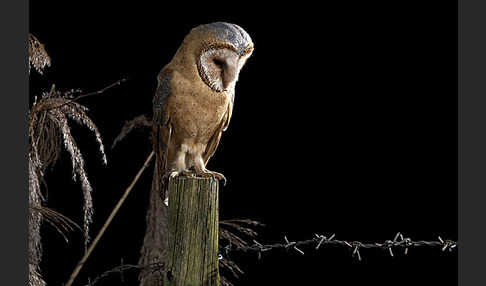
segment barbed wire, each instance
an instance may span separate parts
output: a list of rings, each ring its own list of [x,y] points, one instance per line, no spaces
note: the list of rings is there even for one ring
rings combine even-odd
[[[407,255],[409,249],[419,247],[432,247],[441,249],[443,252],[447,250],[450,252],[457,248],[457,242],[452,240],[442,239],[439,235],[437,240],[431,241],[419,240],[415,241],[408,237],[404,237],[402,233],[398,232],[393,239],[382,242],[372,242],[348,241],[335,239],[335,233],[328,237],[323,235],[317,234],[311,239],[299,241],[290,241],[285,235],[283,243],[262,244],[253,239],[253,245],[243,246],[236,246],[231,243],[223,247],[220,246],[220,252],[218,255],[218,260],[223,259],[223,254],[228,255],[232,252],[252,252],[257,253],[259,260],[262,256],[262,253],[279,249],[287,250],[291,249],[304,256],[305,252],[298,247],[313,246],[314,251],[326,246],[339,246],[344,247],[350,250],[352,257],[356,257],[359,261],[363,260],[359,249],[381,249],[387,251],[391,257],[395,256],[393,250],[400,249],[404,249],[404,255]],[[161,271],[163,264],[158,262],[145,265],[123,264],[123,259],[120,265],[102,273],[93,280],[89,280],[85,286],[94,286],[102,279],[113,274],[118,274],[123,282],[123,272],[130,270],[140,270],[150,269],[153,271]]]
[[[452,240],[443,240],[439,235],[437,241],[426,241],[424,240],[414,241],[410,238],[404,236],[399,231],[392,240],[386,240],[383,242],[365,243],[358,241],[348,241],[335,239],[335,234],[333,234],[328,237],[319,234],[315,234],[315,237],[311,239],[299,241],[289,241],[285,235],[284,238],[284,243],[262,244],[255,240],[253,240],[253,245],[244,246],[240,245],[236,246],[230,243],[224,247],[222,247],[224,253],[228,256],[230,252],[238,251],[245,252],[256,252],[260,260],[263,253],[271,250],[282,249],[286,250],[291,249],[303,255],[306,254],[298,247],[315,245],[315,250],[317,250],[325,245],[340,246],[350,249],[353,257],[356,257],[359,261],[363,260],[359,249],[380,249],[387,250],[392,258],[394,255],[393,248],[399,248],[404,249],[405,256],[410,248],[421,247],[435,247],[439,248],[443,251],[447,250],[451,251],[457,247],[457,242]],[[218,255],[218,259],[222,259],[221,251]]]

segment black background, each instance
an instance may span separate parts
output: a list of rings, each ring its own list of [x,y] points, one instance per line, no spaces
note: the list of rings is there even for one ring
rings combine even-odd
[[[229,181],[221,193],[221,218],[252,218],[268,225],[260,231],[259,242],[282,242],[284,234],[292,240],[309,239],[317,232],[347,240],[380,241],[393,238],[399,230],[413,239],[435,240],[439,236],[457,240],[457,5],[455,1],[380,3],[345,2],[320,6],[275,4],[267,7],[247,2],[223,3],[208,2],[203,5],[166,3],[148,4],[30,1],[30,31],[44,43],[53,63],[43,76],[31,73],[30,92],[32,97],[54,84],[61,89],[81,88],[87,92],[99,89],[121,78],[128,77],[128,82],[97,97],[86,98],[81,102],[90,108],[90,115],[100,129],[108,149],[125,121],[151,110],[151,100],[156,84],[156,75],[171,58],[186,34],[196,25],[222,20],[239,24],[250,34],[255,44],[255,50],[242,72],[236,88],[236,101],[231,124],[208,168],[225,174]],[[293,251],[265,253],[260,261],[255,255],[240,257],[241,264],[246,273],[235,285],[353,285],[359,283],[385,285],[457,285],[457,255],[434,249],[412,249],[405,258],[400,252],[392,259],[385,250],[362,250],[363,262],[352,258],[348,249],[305,249],[305,257]],[[101,166],[94,138],[86,129],[73,127],[77,141],[85,157],[89,177],[94,189],[95,216],[91,234],[95,234],[150,152],[148,134],[140,132],[128,138],[113,150],[108,150],[108,167]],[[144,232],[145,215],[151,179],[151,169],[142,178],[88,261],[77,281],[79,285],[121,262],[136,263]],[[83,252],[81,234],[73,233],[68,245],[50,227],[44,227],[43,274],[50,285],[59,285],[66,281]],[[47,176],[49,206],[80,223],[82,214],[80,185],[71,183],[71,165],[65,156]],[[120,285],[119,277],[105,280],[106,285]]]

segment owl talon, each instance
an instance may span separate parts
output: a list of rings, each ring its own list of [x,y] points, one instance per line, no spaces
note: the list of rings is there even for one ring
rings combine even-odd
[[[226,186],[227,180],[223,174],[216,172],[210,171],[212,172],[210,172],[213,178],[221,181],[222,179],[223,183],[223,186]]]
[[[175,176],[174,173],[177,175],[178,172],[174,171],[169,171],[171,172],[167,172],[162,176],[162,180],[167,180],[165,179],[171,178]]]
[[[166,172],[162,177],[163,182],[164,181],[168,181],[168,180],[176,177],[181,175],[182,173],[183,175],[183,172],[175,171],[168,171],[170,172]]]
[[[227,181],[224,175],[220,173],[212,171],[206,170],[196,170],[195,175],[201,177],[206,178],[210,177],[214,179],[215,180],[221,180],[223,181],[223,185],[225,186]]]
[[[180,173],[185,176],[187,177],[191,177],[191,178],[195,176],[194,172],[193,172],[189,170],[182,170]]]
[[[227,182],[227,181],[224,175],[220,173],[212,171],[207,171],[207,173],[205,174],[207,174],[214,179],[220,181],[222,180],[223,182],[223,186],[225,186]]]

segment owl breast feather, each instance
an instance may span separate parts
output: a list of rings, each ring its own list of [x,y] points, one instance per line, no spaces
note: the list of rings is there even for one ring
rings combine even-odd
[[[208,142],[220,126],[228,106],[230,98],[229,92],[215,92],[208,89],[206,85],[199,84],[194,84],[184,79],[181,79],[175,74],[171,84],[173,88],[171,97],[168,104],[172,106],[171,119],[174,133],[179,133],[180,136],[192,138],[199,142],[204,143]]]

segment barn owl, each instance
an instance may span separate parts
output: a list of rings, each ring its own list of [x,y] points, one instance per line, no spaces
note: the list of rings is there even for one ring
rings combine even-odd
[[[253,51],[253,43],[247,32],[237,25],[223,22],[218,22],[199,26],[191,30],[184,40],[169,64],[162,69],[158,76],[158,86],[153,101],[153,113],[154,149],[156,150],[158,166],[165,176],[172,177],[181,175],[192,176],[212,177],[226,181],[225,177],[220,173],[206,169],[206,165],[218,146],[222,132],[227,129],[232,113],[234,98],[235,86],[241,69]]]

